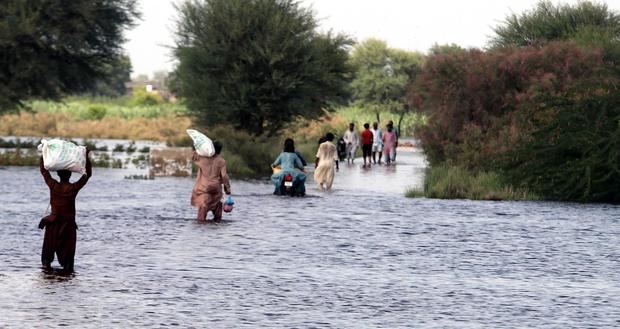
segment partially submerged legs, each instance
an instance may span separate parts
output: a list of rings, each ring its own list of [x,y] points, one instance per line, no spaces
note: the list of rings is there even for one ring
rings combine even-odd
[[[64,271],[72,272],[74,268],[74,260],[76,245],[76,231],[77,227],[74,222],[54,222],[46,225],[42,249],[41,258],[42,266],[47,269],[50,269],[56,253],[60,265],[62,266]]]
[[[212,212],[214,216],[213,220],[218,221],[222,219],[222,216],[223,206],[221,202],[218,202],[214,208],[210,209],[206,207],[199,207],[197,216],[197,220],[201,222],[205,222],[209,211],[213,211]]]

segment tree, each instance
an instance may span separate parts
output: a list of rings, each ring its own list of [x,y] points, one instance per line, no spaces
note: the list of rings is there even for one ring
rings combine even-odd
[[[573,6],[569,5],[554,5],[549,1],[540,1],[533,10],[525,12],[520,15],[514,14],[507,17],[504,23],[494,29],[496,36],[491,39],[490,43],[491,47],[507,47],[514,46],[519,47],[543,44],[553,40],[583,40],[587,42],[593,38],[600,38],[612,40],[620,40],[620,14],[609,10],[606,4],[587,1],[580,2]]]
[[[127,90],[126,83],[131,80],[132,65],[129,57],[125,55],[121,55],[111,63],[106,63],[101,66],[104,73],[103,77],[98,79],[90,93],[94,95],[101,96],[118,97],[126,94]]]
[[[442,44],[442,45],[435,43],[429,50],[429,55],[451,54],[465,51],[467,49],[465,49],[458,45],[453,43],[449,44]]]
[[[317,23],[311,11],[300,6],[295,0],[188,0],[177,8],[180,17],[177,25],[175,55],[179,63],[172,75],[175,80],[171,84],[185,100],[189,111],[200,125],[228,123],[257,135],[266,133],[273,134],[297,117],[317,118],[334,105],[348,101],[348,84],[351,70],[347,64],[348,46],[353,42],[345,35],[321,34],[316,31]]]
[[[355,72],[355,77],[351,83],[353,91],[353,99],[363,106],[372,108],[377,117],[377,121],[380,122],[379,113],[383,111],[393,112],[399,115],[399,128],[403,117],[410,109],[405,100],[408,85],[412,82],[421,67],[423,56],[417,53],[388,47],[385,41],[371,38],[357,45],[353,49],[350,60]]]
[[[96,83],[106,76],[106,65],[111,65],[120,59],[122,54],[123,32],[126,28],[131,27],[138,14],[135,9],[135,0],[73,0],[69,1],[47,0],[3,0],[0,4],[0,112],[19,107],[23,100],[33,98],[56,99],[67,93],[82,93],[91,91]]]

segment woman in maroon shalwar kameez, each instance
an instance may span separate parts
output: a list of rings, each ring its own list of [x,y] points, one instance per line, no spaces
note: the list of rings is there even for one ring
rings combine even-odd
[[[67,170],[62,170],[56,171],[61,181],[59,182],[53,179],[48,171],[44,167],[43,158],[40,159],[40,170],[50,190],[50,195],[51,215],[47,216],[40,221],[39,228],[45,228],[44,239],[41,258],[42,264],[45,268],[50,268],[51,264],[54,259],[54,253],[56,253],[59,262],[65,271],[69,272],[73,271],[76,242],[75,201],[77,195],[81,188],[85,185],[92,174],[91,162],[88,156],[89,151],[86,152],[86,173],[76,183],[70,183],[71,172]]]
[[[222,145],[219,141],[214,141],[215,155],[211,157],[206,157],[200,156],[195,152],[192,159],[198,168],[197,178],[192,192],[191,201],[191,205],[198,208],[197,220],[206,222],[207,212],[212,211],[214,215],[214,220],[218,221],[222,219],[222,204],[221,200],[223,196],[222,189],[223,184],[226,194],[230,194],[230,184],[226,169],[226,161],[220,156]]]

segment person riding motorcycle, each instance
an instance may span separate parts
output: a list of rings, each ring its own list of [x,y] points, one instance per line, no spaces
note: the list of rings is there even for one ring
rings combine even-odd
[[[270,177],[275,187],[274,195],[282,195],[286,194],[286,190],[283,190],[284,180],[287,175],[292,176],[292,185],[290,189],[292,194],[301,196],[305,195],[305,184],[306,176],[304,172],[304,167],[301,159],[295,151],[294,142],[291,138],[287,138],[284,143],[284,150],[278,157],[270,167],[275,168],[280,167],[279,171],[274,170],[274,174]]]

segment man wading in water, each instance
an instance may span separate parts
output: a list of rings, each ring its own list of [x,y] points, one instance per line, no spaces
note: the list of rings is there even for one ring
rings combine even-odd
[[[51,215],[44,217],[39,224],[40,229],[45,228],[44,240],[42,250],[41,260],[44,268],[51,269],[51,264],[54,259],[54,253],[56,253],[58,260],[64,271],[68,273],[73,272],[76,243],[76,234],[77,226],[75,220],[75,200],[77,195],[80,190],[87,182],[92,174],[92,169],[89,157],[90,150],[86,151],[86,173],[76,183],[70,183],[71,172],[67,170],[62,170],[56,171],[61,181],[59,182],[53,179],[49,172],[44,166],[43,157],[40,158],[40,170],[43,177],[50,190],[50,195]]]
[[[231,194],[229,178],[226,169],[226,162],[220,155],[223,145],[218,141],[214,141],[215,156],[209,157],[203,157],[194,152],[192,159],[198,168],[197,178],[192,192],[191,201],[191,205],[198,208],[197,220],[202,222],[206,221],[207,213],[212,210],[214,216],[213,220],[218,221],[222,219],[222,214],[223,206],[221,200],[223,195],[222,190],[222,184],[227,195]]]
[[[325,137],[325,142],[321,143],[316,155],[314,178],[317,183],[320,191],[325,188],[329,191],[331,191],[334,178],[334,164],[338,160],[336,147],[332,142],[335,136],[331,133],[327,133]]]

